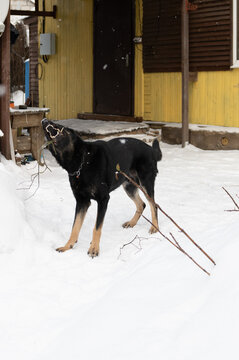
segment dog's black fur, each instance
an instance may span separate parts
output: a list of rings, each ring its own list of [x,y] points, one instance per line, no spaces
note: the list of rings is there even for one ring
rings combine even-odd
[[[93,257],[99,255],[99,245],[101,230],[109,199],[109,193],[118,187],[123,184],[125,191],[135,203],[137,208],[134,218],[122,225],[125,227],[133,227],[137,222],[143,211],[145,205],[139,196],[137,188],[131,183],[126,180],[124,176],[120,174],[116,177],[116,165],[120,164],[120,169],[134,179],[138,184],[142,185],[150,197],[154,200],[154,184],[157,173],[157,161],[161,160],[162,154],[157,139],[154,140],[152,147],[137,139],[131,138],[116,138],[109,141],[97,141],[91,142],[83,141],[77,132],[43,118],[42,124],[45,135],[50,144],[48,145],[49,149],[58,162],[68,173],[71,187],[76,200],[75,216],[71,236],[69,240],[64,247],[57,249],[58,251],[62,252],[73,247],[78,238],[79,232],[91,199],[96,200],[98,205],[97,217],[90,248],[88,254]],[[158,226],[157,217],[157,211],[154,205],[150,203],[152,218],[152,226],[150,230],[151,233],[155,232]]]

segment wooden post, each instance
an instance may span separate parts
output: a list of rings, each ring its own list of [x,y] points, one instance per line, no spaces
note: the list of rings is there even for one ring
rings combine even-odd
[[[4,135],[1,139],[1,146],[0,148],[2,153],[7,159],[11,159],[10,142],[10,114],[9,110],[10,100],[10,10],[5,21],[5,30],[0,40],[0,83],[5,87],[5,91],[4,95],[0,99],[0,129],[3,131]]]
[[[189,140],[189,127],[188,112],[189,94],[188,90],[189,78],[189,31],[188,8],[188,0],[182,0],[182,17],[181,40],[182,38],[181,44],[182,60],[181,58],[182,64],[182,120],[182,147],[184,147]]]

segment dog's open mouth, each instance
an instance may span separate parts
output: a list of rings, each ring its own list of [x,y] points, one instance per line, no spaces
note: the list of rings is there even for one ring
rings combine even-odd
[[[56,143],[56,139],[59,135],[63,135],[63,133],[64,127],[60,128],[59,128],[55,126],[46,119],[43,119],[42,122],[43,129],[47,140],[52,141],[54,143]]]

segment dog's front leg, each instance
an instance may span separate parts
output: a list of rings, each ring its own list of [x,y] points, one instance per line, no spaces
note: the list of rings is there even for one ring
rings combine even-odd
[[[77,241],[78,239],[79,233],[81,229],[86,213],[90,205],[90,201],[88,202],[83,203],[78,203],[76,204],[75,217],[70,238],[64,247],[57,248],[56,250],[59,252],[63,252],[67,250],[72,249],[74,245]]]
[[[98,206],[97,213],[97,217],[95,226],[93,232],[93,236],[92,241],[90,247],[88,251],[88,255],[92,257],[92,258],[98,256],[99,254],[99,246],[101,234],[104,218],[106,212],[109,199],[109,195],[103,199],[97,200]]]

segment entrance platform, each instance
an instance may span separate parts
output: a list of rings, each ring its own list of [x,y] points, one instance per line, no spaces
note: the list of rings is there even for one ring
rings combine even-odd
[[[79,133],[83,139],[101,139],[113,136],[117,136],[135,134],[144,134],[146,138],[150,138],[157,137],[161,134],[161,140],[166,143],[171,144],[181,144],[181,123],[175,123],[153,122],[150,121],[140,122],[111,121],[95,120],[73,119],[66,120],[55,121],[60,124],[71,128],[79,132]],[[204,150],[239,150],[239,128],[189,124],[189,143]]]
[[[114,136],[126,134],[144,134],[148,132],[150,128],[148,124],[144,123],[135,122],[115,121],[89,120],[79,119],[69,119],[65,120],[59,120],[54,122],[73,129],[77,131],[83,139],[93,138],[98,139],[104,138],[110,136]]]

